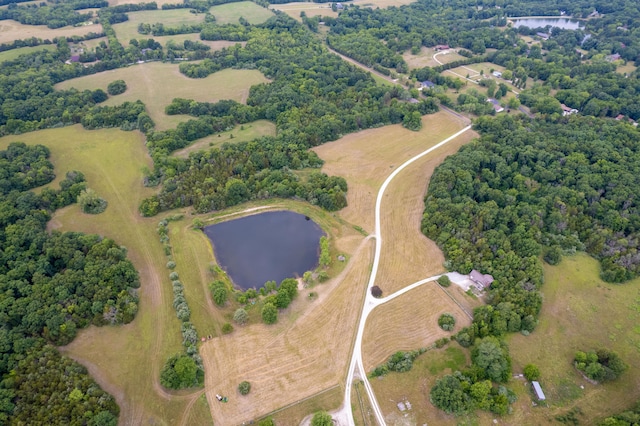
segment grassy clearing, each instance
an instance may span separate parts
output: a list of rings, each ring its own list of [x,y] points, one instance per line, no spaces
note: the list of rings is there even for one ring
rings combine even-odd
[[[242,1],[244,2],[231,3],[214,6],[210,8],[210,13],[215,16],[217,24],[238,24],[240,16],[245,19],[250,23],[254,25],[262,23],[274,15],[269,9],[268,9],[248,1]]]
[[[41,45],[43,46],[26,47],[0,52],[0,62],[10,61],[15,59],[22,55],[43,51],[43,50],[50,51],[54,51],[57,47],[54,45]]]
[[[403,57],[409,66],[410,69],[415,69],[422,68],[426,66],[434,67],[440,65],[440,63],[446,64],[458,60],[464,59],[465,58],[453,50],[449,50],[448,53],[441,52],[437,57],[438,61],[433,58],[434,54],[439,53],[433,48],[422,47],[420,53],[416,55],[411,54],[411,51],[408,51],[403,54]]]
[[[91,32],[98,33],[103,31],[101,24],[97,24],[75,27],[71,26],[55,29],[50,29],[43,25],[35,26],[21,24],[13,20],[4,20],[0,22],[0,43],[10,43],[17,40],[27,39],[33,37],[52,40],[54,38],[62,36],[67,37],[75,35],[85,35]]]
[[[148,1],[146,0],[108,0],[109,6],[113,7],[114,6],[125,4],[133,4],[148,3]],[[154,2],[157,3],[159,9],[160,8],[165,4],[174,4],[177,2],[174,0],[158,0]]]
[[[288,407],[277,411],[270,416],[278,426],[299,426],[304,418],[318,411],[330,411],[337,408],[341,405],[343,398],[343,390],[341,386],[335,386],[312,397]]]
[[[397,7],[413,3],[416,0],[354,0],[351,4],[357,5],[361,7],[380,8],[387,8],[393,6]]]
[[[512,335],[509,340],[515,373],[519,373],[526,364],[533,363],[539,366],[542,375],[540,381],[547,397],[548,407],[532,407],[529,386],[517,383],[513,387],[521,390],[513,421],[525,419],[530,423],[540,424],[577,406],[585,413],[579,417],[581,422],[589,423],[632,406],[640,397],[639,381],[640,361],[640,299],[639,279],[622,285],[605,284],[598,277],[599,269],[597,261],[584,254],[579,254],[562,260],[561,264],[555,267],[545,266],[544,301],[539,325],[531,336]],[[571,365],[576,350],[604,347],[615,350],[630,367],[617,381],[601,385],[591,385]]]
[[[105,212],[96,216],[83,214],[77,204],[57,211],[49,226],[64,231],[79,231],[98,234],[112,238],[128,248],[128,255],[140,273],[141,282],[139,311],[135,321],[123,327],[91,327],[80,332],[77,338],[62,350],[85,365],[101,386],[114,395],[121,409],[120,420],[122,424],[158,423],[177,424],[189,402],[188,398],[169,400],[158,394],[160,369],[166,358],[182,348],[178,321],[171,305],[172,299],[165,258],[156,232],[157,218],[145,219],[139,216],[137,208],[141,199],[150,195],[153,191],[142,186],[142,166],[151,164],[141,134],[110,129],[95,131],[85,130],[78,126],[39,131],[0,139],[0,147],[5,148],[10,141],[22,141],[28,144],[44,144],[50,148],[58,182],[69,169],[85,173],[89,186],[110,203]]]
[[[189,9],[170,9],[168,10],[155,10],[132,12],[128,13],[129,19],[128,21],[112,25],[117,37],[120,42],[126,45],[132,39],[148,38],[151,36],[138,33],[138,26],[142,23],[148,24],[163,23],[165,27],[174,27],[186,24],[204,23],[204,13],[195,14],[191,13]]]
[[[187,158],[191,152],[207,149],[211,147],[218,147],[225,143],[237,143],[254,140],[262,136],[275,136],[276,132],[275,124],[267,120],[258,120],[254,122],[236,126],[231,130],[197,140],[189,146],[181,150],[175,152],[173,155],[178,157]]]
[[[385,376],[370,380],[376,394],[378,402],[385,416],[387,424],[406,424],[419,425],[423,424],[446,425],[477,424],[491,424],[491,421],[478,423],[475,416],[464,416],[456,417],[447,415],[433,406],[429,401],[429,392],[438,377],[464,367],[469,361],[466,350],[462,349],[457,343],[450,343],[447,347],[428,351],[415,360],[411,371],[404,373],[391,373]],[[413,409],[401,413],[396,404],[402,401],[409,401]]]
[[[423,285],[395,299],[376,308],[371,314],[366,324],[362,348],[364,367],[367,373],[386,361],[392,354],[400,350],[406,351],[431,346],[438,338],[449,337],[463,327],[469,325],[471,321],[446,295],[437,283],[433,282]],[[456,319],[454,333],[444,331],[437,325],[438,317],[444,313],[451,313]],[[383,398],[382,394],[377,396],[378,399]]]
[[[367,394],[362,381],[356,380],[352,386],[352,406],[354,421],[356,426],[376,425],[377,421],[372,409],[370,400]]]
[[[617,67],[616,72],[620,73],[621,74],[626,74],[628,75],[635,71],[638,68],[632,62],[628,62],[625,64]]]
[[[175,128],[177,124],[192,118],[184,115],[169,116],[164,113],[164,109],[174,98],[179,97],[200,101],[213,102],[224,99],[231,99],[241,102],[245,102],[251,86],[268,81],[258,70],[238,70],[226,69],[213,74],[203,79],[190,79],[180,73],[177,64],[152,62],[104,72],[69,80],[56,85],[56,89],[68,89],[73,87],[80,90],[101,88],[106,91],[107,85],[114,80],[122,79],[126,82],[128,87],[125,93],[109,98],[103,105],[118,105],[126,101],[142,100],[145,104],[150,115],[159,130]]]
[[[270,9],[282,11],[298,21],[301,21],[300,13],[303,12],[309,17],[320,16],[338,17],[338,13],[332,10],[330,4],[326,3],[295,2],[293,3],[275,4],[271,4],[269,7]]]

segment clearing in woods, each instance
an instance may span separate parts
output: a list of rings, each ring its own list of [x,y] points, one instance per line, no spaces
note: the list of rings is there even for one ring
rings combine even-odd
[[[210,8],[209,12],[216,18],[216,24],[222,25],[227,24],[236,24],[239,22],[239,18],[243,18],[253,25],[261,24],[273,16],[273,12],[268,9],[249,1],[240,2],[217,5]]]
[[[179,66],[175,64],[156,62],[150,62],[72,79],[60,83],[55,86],[57,90],[73,88],[80,90],[91,90],[99,88],[105,90],[110,82],[121,79],[127,83],[127,91],[120,95],[110,97],[103,105],[119,105],[126,101],[133,101],[140,100],[145,103],[146,107],[158,130],[163,130],[175,128],[177,124],[193,117],[184,115],[176,115],[170,116],[165,114],[165,107],[170,104],[173,99],[179,97],[204,102],[215,102],[225,99],[230,99],[245,103],[248,96],[250,87],[268,81],[258,70],[241,70],[227,69],[214,73],[203,79],[190,79],[179,72]]]
[[[131,39],[150,38],[154,36],[150,35],[143,35],[138,32],[138,28],[139,24],[151,24],[162,23],[167,28],[172,28],[187,24],[203,23],[206,15],[202,13],[195,14],[191,13],[189,9],[176,9],[160,10],[150,10],[127,13],[129,20],[112,25],[118,39],[123,45],[128,45]]]
[[[276,128],[275,124],[267,120],[258,120],[253,122],[235,126],[233,129],[199,139],[193,142],[192,144],[185,148],[174,152],[173,155],[178,157],[185,158],[192,152],[203,150],[213,147],[218,147],[225,143],[237,143],[251,141],[263,136],[276,136]]]
[[[176,424],[189,404],[193,403],[189,414],[194,418],[205,419],[208,409],[205,401],[187,393],[171,399],[168,394],[159,393],[159,372],[167,357],[181,350],[180,326],[172,306],[172,294],[167,270],[164,265],[166,261],[156,230],[158,218],[141,218],[137,209],[141,199],[152,194],[153,190],[142,186],[142,167],[152,165],[140,132],[125,132],[114,129],[88,131],[78,125],[56,129],[51,129],[0,138],[0,148],[4,150],[11,141],[22,141],[28,144],[42,144],[50,148],[52,161],[57,177],[53,184],[55,188],[68,170],[78,170],[84,173],[89,186],[109,202],[106,212],[99,215],[85,215],[76,204],[56,211],[49,225],[50,229],[95,233],[111,238],[128,249],[128,255],[139,272],[141,281],[139,311],[135,320],[128,325],[117,327],[90,327],[81,331],[71,344],[60,350],[85,365],[99,384],[116,398],[121,410],[119,420],[120,424],[141,424],[147,422],[162,424]]]
[[[440,63],[444,64],[463,59],[466,59],[453,50],[449,50],[445,54],[444,51],[437,56],[438,62],[433,58],[434,54],[439,53],[433,48],[428,48],[423,46],[417,55],[413,55],[410,50],[406,52],[402,55],[404,59],[407,63],[410,69],[418,69],[427,66],[434,67],[440,65]]]
[[[76,35],[81,36],[91,33],[101,33],[103,29],[101,24],[86,25],[77,27],[73,26],[68,26],[56,29],[51,29],[43,25],[34,26],[30,25],[25,25],[13,20],[4,20],[0,22],[0,44],[5,43],[10,43],[16,40],[24,40],[32,37],[52,40],[57,37],[68,37]]]
[[[17,58],[21,55],[30,54],[30,53],[39,52],[44,50],[48,51],[52,51],[56,49],[56,45],[40,45],[42,46],[25,47],[9,50],[0,53],[0,62],[9,61],[13,60]]]

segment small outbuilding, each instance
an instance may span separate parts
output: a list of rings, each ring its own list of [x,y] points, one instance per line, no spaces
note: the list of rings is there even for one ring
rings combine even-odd
[[[532,381],[532,385],[537,398],[538,398],[539,401],[543,401],[547,399],[546,398],[542,389],[538,381]]]

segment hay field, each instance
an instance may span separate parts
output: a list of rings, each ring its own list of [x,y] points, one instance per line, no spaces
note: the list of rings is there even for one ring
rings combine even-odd
[[[275,124],[267,120],[258,120],[253,122],[242,125],[237,125],[231,130],[223,132],[194,141],[194,143],[183,149],[174,152],[172,155],[183,158],[187,158],[191,152],[208,149],[211,147],[218,147],[225,143],[237,143],[254,140],[262,136],[275,136],[276,132],[276,128]]]
[[[433,57],[436,52],[434,48],[428,48],[423,46],[419,54],[413,55],[410,50],[406,51],[402,56],[407,63],[410,69],[418,69],[427,66],[433,67],[443,64],[449,63],[457,60],[464,59],[464,57],[460,55],[454,50],[449,50],[447,54],[443,53],[439,54],[437,58],[440,63],[438,63]]]
[[[541,372],[540,382],[547,397],[548,407],[532,407],[528,387],[516,380],[512,387],[520,393],[513,418],[514,424],[526,418],[528,422],[538,424],[547,423],[557,415],[566,413],[571,407],[579,407],[584,414],[577,417],[585,424],[591,424],[603,417],[619,412],[635,404],[640,396],[640,278],[624,284],[608,284],[599,280],[599,263],[585,254],[581,253],[570,257],[565,257],[557,267],[545,265],[545,283],[542,288],[544,299],[539,325],[530,336],[515,334],[508,337],[514,373],[520,373],[525,364],[532,363],[537,364]],[[571,366],[575,351],[583,349],[594,349],[605,347],[616,351],[630,368],[616,381],[600,385],[591,385]]]
[[[321,16],[337,17],[339,13],[333,11],[329,3],[296,2],[291,3],[277,4],[271,4],[269,7],[270,9],[282,11],[298,21],[302,21],[299,13],[304,12],[308,17]]]
[[[92,327],[82,330],[70,345],[61,348],[63,352],[84,364],[98,383],[115,397],[121,409],[120,424],[139,424],[147,422],[162,424],[177,424],[189,403],[189,396],[169,400],[168,395],[159,393],[159,372],[166,358],[181,349],[180,327],[171,304],[172,298],[170,283],[164,265],[166,261],[156,232],[157,218],[144,219],[139,216],[137,208],[141,199],[152,194],[153,190],[142,186],[142,167],[152,165],[139,132],[124,132],[114,129],[88,131],[76,126],[45,130],[0,138],[0,147],[5,148],[10,141],[22,141],[29,144],[39,143],[49,147],[58,182],[70,170],[79,170],[85,174],[89,186],[109,202],[106,212],[99,215],[83,214],[76,204],[56,211],[49,225],[51,229],[95,233],[112,238],[128,248],[128,255],[139,272],[141,280],[139,311],[135,320],[126,326],[114,327]],[[195,412],[201,412],[199,404],[193,404]]]
[[[367,373],[386,361],[392,354],[400,350],[414,350],[432,345],[438,338],[449,337],[472,322],[461,309],[451,301],[436,282],[429,282],[376,308],[369,316],[364,333],[362,350],[364,367]],[[442,330],[437,323],[439,316],[444,313],[451,313],[456,319],[456,324],[453,333]],[[378,395],[376,399],[382,399],[387,396]]]
[[[126,13],[129,17],[128,21],[112,25],[118,39],[121,43],[126,44],[132,39],[149,38],[152,36],[138,33],[138,26],[142,23],[148,24],[163,23],[166,28],[176,27],[183,24],[192,24],[204,22],[205,14],[203,13],[196,14],[190,13],[190,9],[176,9],[162,10],[153,10],[133,12]]]
[[[101,24],[97,24],[74,27],[68,26],[56,29],[50,29],[43,25],[33,26],[29,25],[25,25],[13,20],[4,20],[0,22],[0,43],[9,43],[19,39],[27,39],[33,37],[52,40],[54,38],[62,36],[67,37],[77,35],[81,36],[92,32],[99,33],[103,31]]]
[[[52,51],[56,50],[56,45],[42,45],[40,46],[28,47],[24,47],[0,52],[0,62],[10,61],[15,59],[22,55],[28,54],[36,52],[40,52],[44,50],[48,51]]]
[[[253,324],[231,334],[209,340],[200,347],[206,368],[205,387],[214,422],[218,424],[237,424],[264,416],[280,407],[313,395],[342,382],[347,367],[359,311],[352,307],[361,305],[365,289],[356,283],[366,283],[374,247],[372,240],[365,240],[359,253],[354,254],[350,266],[345,270],[344,279],[335,279],[313,288],[318,294],[318,299],[310,300],[300,295],[279,319],[276,325]],[[245,379],[252,384],[251,393],[243,397],[237,393],[237,384]],[[215,398],[216,393],[230,396],[230,404],[220,404]]]
[[[229,3],[211,7],[209,11],[216,19],[216,24],[222,25],[225,24],[236,24],[239,22],[239,18],[242,17],[247,20],[250,24],[256,25],[264,22],[274,15],[269,9],[268,9],[249,1],[241,1],[243,2]]]
[[[180,73],[178,64],[152,62],[104,72],[65,81],[55,86],[57,90],[73,88],[80,90],[101,88],[106,91],[107,85],[114,80],[122,79],[126,82],[128,87],[126,93],[108,98],[104,105],[118,105],[126,101],[142,100],[145,104],[149,114],[156,124],[156,128],[160,130],[175,128],[179,122],[186,121],[192,117],[183,115],[169,116],[164,113],[165,108],[174,98],[179,97],[205,102],[214,102],[224,99],[231,99],[241,102],[245,102],[251,86],[268,81],[258,70],[238,70],[226,69],[210,75],[203,79],[191,79]]]

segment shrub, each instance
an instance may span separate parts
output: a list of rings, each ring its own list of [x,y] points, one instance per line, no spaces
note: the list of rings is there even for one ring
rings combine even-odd
[[[439,277],[437,281],[440,286],[445,287],[449,287],[451,284],[450,278],[446,275],[443,275]]]
[[[242,381],[238,386],[238,390],[241,395],[248,395],[251,389],[251,384],[247,381]]]
[[[77,198],[77,201],[81,208],[84,213],[91,214],[98,214],[104,212],[107,206],[107,201],[99,197],[93,189],[88,188],[82,191],[81,191]]]
[[[235,311],[233,318],[234,322],[241,325],[245,324],[248,320],[248,314],[246,310],[241,308],[240,308]]]
[[[166,267],[169,269],[174,269],[176,267],[176,263],[173,261],[169,261],[168,263],[167,261]]]
[[[261,313],[263,322],[266,324],[273,324],[277,322],[277,317],[278,313],[277,309],[274,304],[270,303],[266,303],[263,307]]]
[[[614,380],[620,376],[628,367],[622,360],[617,353],[606,349],[600,349],[595,352],[591,351],[587,352],[579,351],[575,354],[574,364],[578,370],[582,371],[586,376],[593,380],[600,381],[609,381]]]
[[[174,389],[180,389],[202,385],[204,377],[203,371],[199,369],[195,361],[189,356],[185,354],[178,354],[169,358],[162,370],[160,380],[162,385],[167,388]]]
[[[108,94],[113,96],[124,93],[126,91],[127,87],[127,86],[124,80],[116,80],[108,84],[107,90]]]
[[[224,323],[222,327],[222,333],[225,334],[230,334],[234,330],[233,326],[229,323]]]
[[[443,330],[448,331],[452,331],[455,325],[456,321],[454,316],[448,313],[445,313],[440,316],[438,320],[438,324]]]
[[[381,297],[383,293],[379,286],[373,286],[371,289],[371,293],[373,297],[379,298]]]
[[[333,421],[331,415],[329,414],[325,411],[319,411],[321,412],[316,412],[313,416],[311,422],[311,426],[333,426]]]
[[[539,379],[540,377],[540,373],[539,369],[536,365],[532,364],[529,364],[524,367],[524,374],[525,378],[529,381],[534,381]]]
[[[169,276],[169,278],[173,281],[175,281],[179,279],[179,274],[176,272],[171,272]]]
[[[329,278],[329,276],[327,272],[323,270],[321,270],[318,274],[318,281],[320,282],[324,282],[328,280]]]

